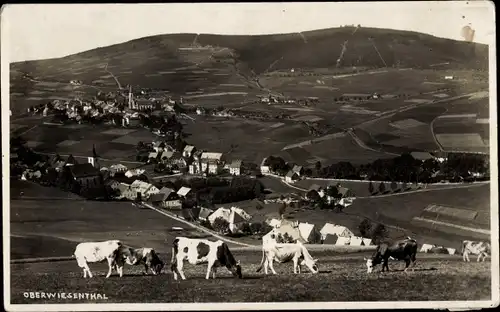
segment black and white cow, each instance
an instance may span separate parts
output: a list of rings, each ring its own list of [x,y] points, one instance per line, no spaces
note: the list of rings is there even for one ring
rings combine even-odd
[[[83,268],[83,277],[86,278],[88,274],[91,279],[93,275],[89,268],[88,263],[104,262],[106,259],[108,263],[108,271],[106,278],[110,276],[114,267],[122,278],[123,274],[123,267],[124,263],[119,255],[119,249],[124,245],[118,240],[107,240],[109,241],[97,242],[84,242],[77,245],[73,255],[75,257],[79,267]]]
[[[462,242],[462,248],[463,260],[466,262],[470,262],[469,255],[469,254],[478,255],[477,262],[478,262],[482,259],[483,263],[485,261],[486,257],[490,254],[491,250],[491,246],[490,243],[481,241],[474,241],[466,240]]]
[[[405,267],[404,271],[406,272],[411,262],[414,267],[416,259],[416,255],[418,248],[418,243],[413,239],[407,237],[406,239],[400,240],[393,243],[382,243],[378,245],[374,253],[370,259],[366,259],[367,273],[371,273],[375,266],[382,263],[382,273],[386,268],[388,272],[389,270],[388,263],[390,258],[401,261],[401,260],[405,260]]]
[[[173,240],[171,268],[174,275],[174,279],[177,280],[179,274],[184,281],[186,279],[183,270],[184,260],[187,260],[191,265],[208,264],[206,276],[206,280],[210,278],[210,273],[215,277],[217,267],[225,266],[235,277],[242,278],[242,273],[239,261],[236,261],[229,249],[226,243],[220,240],[216,241],[212,241],[205,239],[194,239],[183,237],[178,237]]]
[[[119,249],[119,255],[127,264],[132,265],[138,265],[143,264],[145,269],[145,274],[148,275],[148,269],[150,269],[153,275],[157,275],[161,273],[162,268],[164,267],[164,263],[159,257],[155,250],[151,248],[134,248],[127,246],[122,245]]]

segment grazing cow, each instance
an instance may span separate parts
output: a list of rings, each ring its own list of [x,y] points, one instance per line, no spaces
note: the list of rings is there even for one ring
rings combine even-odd
[[[148,275],[148,269],[150,269],[153,275],[157,275],[161,273],[162,268],[164,267],[164,263],[159,257],[155,250],[151,248],[137,248],[137,249],[126,246],[121,246],[119,249],[119,255],[127,264],[132,265],[138,265],[143,264],[145,269],[145,274]]]
[[[302,243],[298,241],[295,243],[278,243],[272,240],[263,243],[262,254],[262,258],[260,266],[255,272],[259,272],[264,267],[265,274],[268,274],[268,267],[270,268],[273,274],[277,274],[273,267],[273,261],[280,263],[285,263],[293,260],[293,266],[294,274],[300,273],[300,265],[305,265],[314,274],[319,272],[318,268],[316,264],[317,260],[312,258],[308,251]]]
[[[109,278],[112,272],[112,268],[116,268],[121,278],[123,275],[123,266],[124,264],[121,257],[119,257],[119,250],[122,244],[119,240],[107,240],[109,241],[97,242],[85,242],[77,245],[73,255],[75,257],[79,267],[83,268],[84,278],[86,278],[88,274],[91,279],[93,276],[88,265],[88,262],[94,263],[97,262],[102,262],[107,260],[109,269],[106,278]]]
[[[488,256],[491,251],[491,247],[490,243],[481,241],[475,241],[465,240],[462,244],[462,248],[463,260],[466,262],[470,262],[469,255],[469,254],[478,255],[477,262],[481,261],[481,256],[484,263],[486,257]]]
[[[206,280],[210,278],[210,273],[212,273],[215,280],[215,276],[217,267],[225,266],[235,277],[242,278],[242,274],[239,261],[236,261],[229,249],[226,243],[220,240],[216,241],[212,241],[205,239],[194,239],[183,237],[178,237],[173,241],[172,254],[171,269],[174,275],[174,279],[177,280],[178,273],[184,281],[186,279],[183,270],[183,266],[184,260],[188,260],[189,264],[196,265],[207,263],[208,264],[206,276]]]
[[[382,273],[386,268],[389,272],[388,261],[391,257],[392,258],[399,261],[404,260],[406,265],[404,271],[406,272],[411,262],[415,267],[416,255],[418,247],[418,243],[413,239],[407,237],[406,239],[397,241],[392,244],[386,243],[382,243],[377,246],[376,250],[373,255],[370,259],[366,259],[367,273],[371,273],[376,265],[382,263]]]

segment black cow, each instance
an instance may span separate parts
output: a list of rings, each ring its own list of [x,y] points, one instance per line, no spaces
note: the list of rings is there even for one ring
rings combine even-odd
[[[390,258],[397,260],[404,260],[406,265],[404,271],[406,272],[411,262],[415,267],[416,255],[418,248],[418,243],[414,239],[408,238],[401,240],[395,242],[391,244],[385,242],[378,245],[376,250],[373,255],[370,259],[366,259],[367,273],[371,273],[374,267],[378,264],[383,264],[382,269],[382,273],[386,268],[389,272],[388,262]]]

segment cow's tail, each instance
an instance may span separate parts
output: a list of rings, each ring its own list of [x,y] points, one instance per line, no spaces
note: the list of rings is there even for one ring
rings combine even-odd
[[[171,271],[174,272],[176,271],[177,265],[177,256],[176,258],[178,251],[178,241],[180,241],[176,238],[173,242],[172,250],[171,267]]]
[[[257,269],[256,272],[260,272],[263,267],[265,259],[265,252],[263,248],[262,250],[262,259],[260,265]]]

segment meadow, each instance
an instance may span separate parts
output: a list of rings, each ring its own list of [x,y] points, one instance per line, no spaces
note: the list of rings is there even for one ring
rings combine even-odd
[[[243,279],[234,279],[225,268],[218,269],[216,279],[205,280],[206,265],[194,266],[188,264],[184,266],[187,281],[175,281],[167,268],[161,276],[143,276],[141,272],[142,268],[126,266],[124,277],[120,278],[115,273],[108,279],[103,278],[106,271],[104,264],[92,264],[91,268],[96,276],[92,279],[82,279],[82,273],[74,262],[12,264],[11,269],[11,303],[56,303],[85,302],[84,300],[44,299],[25,299],[22,292],[39,291],[54,292],[58,291],[73,292],[104,293],[110,299],[101,301],[107,303],[178,303],[215,302],[256,302],[313,301],[317,302],[334,301],[390,301],[487,300],[491,299],[490,262],[479,262],[463,263],[460,256],[417,255],[418,263],[414,271],[402,273],[403,263],[391,262],[391,272],[367,274],[362,255],[340,255],[330,252],[311,251],[312,256],[318,259],[320,273],[312,275],[305,267],[301,275],[293,275],[291,264],[276,264],[275,268],[279,275],[273,276],[254,272],[260,263],[261,253],[257,251],[241,251],[233,250],[235,257],[241,261],[243,269]]]

